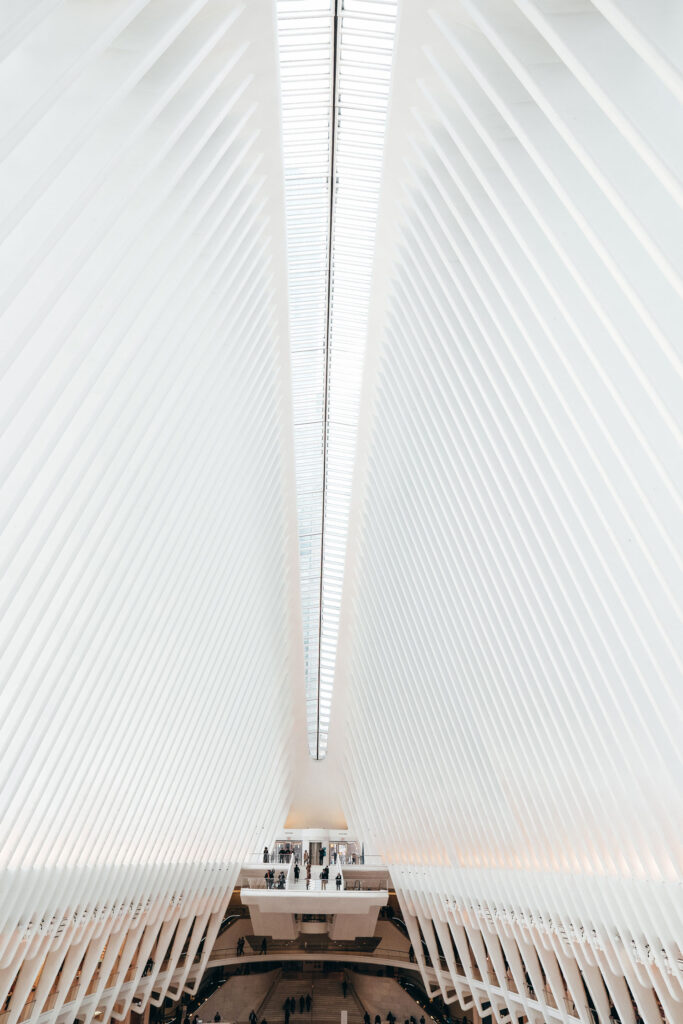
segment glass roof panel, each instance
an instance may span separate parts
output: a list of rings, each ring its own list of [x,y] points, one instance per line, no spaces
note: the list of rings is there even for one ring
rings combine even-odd
[[[397,0],[277,0],[281,70],[283,139],[289,275],[295,456],[296,461],[309,751],[314,758],[325,757],[331,707],[358,413],[366,335]]]

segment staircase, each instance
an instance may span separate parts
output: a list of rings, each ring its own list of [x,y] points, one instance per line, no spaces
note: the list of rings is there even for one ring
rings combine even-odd
[[[270,1024],[281,1024],[284,1020],[284,1012],[283,1005],[286,999],[292,997],[296,998],[296,1012],[290,1016],[290,1024],[311,1024],[312,1018],[311,1013],[299,1013],[299,998],[311,993],[311,976],[305,976],[291,979],[280,980],[273,988],[259,1011],[259,1024],[261,1020],[266,1020]]]
[[[283,1004],[287,998],[293,997],[297,1000],[296,1012],[290,1016],[290,1024],[339,1024],[342,1010],[346,1010],[348,1015],[348,1024],[363,1024],[364,1009],[349,983],[345,999],[342,988],[343,973],[339,972],[324,977],[308,974],[295,979],[280,980],[269,994],[259,1012],[259,1024],[263,1019],[269,1024],[283,1024],[284,1020]],[[311,1012],[299,1013],[299,998],[311,994],[312,1000]]]

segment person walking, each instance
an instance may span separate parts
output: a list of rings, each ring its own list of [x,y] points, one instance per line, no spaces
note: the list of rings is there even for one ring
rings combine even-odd
[[[249,1024],[257,1024],[257,1016],[253,1008],[249,1016]]]

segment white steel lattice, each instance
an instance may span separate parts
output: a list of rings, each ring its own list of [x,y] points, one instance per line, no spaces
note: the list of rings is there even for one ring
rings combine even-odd
[[[135,994],[141,1004],[196,987],[246,851],[274,836],[290,805],[292,736],[304,736],[297,681],[302,673],[289,367],[282,171],[279,147],[263,145],[279,135],[275,24],[269,5],[217,0],[111,0],[91,3],[26,1],[0,10],[0,607],[0,1010],[4,1024],[44,1015],[46,1020],[126,1019]]]
[[[524,1013],[530,1020],[592,1018],[586,984],[599,1018],[634,1022],[636,1009],[649,1024],[681,1014],[681,558],[681,399],[683,90],[681,5],[547,0],[446,0],[401,7],[370,320],[368,361],[336,686],[345,711],[329,754],[340,755],[353,827],[388,860],[429,990],[490,1006],[497,1020]],[[443,969],[428,972],[422,949]]]

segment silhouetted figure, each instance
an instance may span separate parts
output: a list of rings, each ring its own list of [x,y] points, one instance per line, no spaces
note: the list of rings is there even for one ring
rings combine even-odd
[[[346,998],[347,994],[347,981],[345,977],[342,982],[342,987],[343,997]]]
[[[249,1024],[257,1024],[257,1017],[255,1012],[252,1008],[252,1010],[249,1016]]]
[[[261,954],[266,955],[267,953],[267,940],[265,936],[264,936],[261,943],[260,952]]]
[[[153,958],[148,958],[143,972],[143,976],[146,976],[150,974],[154,965]]]
[[[380,1014],[376,1014],[374,1021],[374,1024],[381,1024],[381,1019],[379,1015]]]
[[[217,1011],[214,1017],[214,1022],[216,1022],[216,1024],[221,1021],[221,1017],[219,1013]]]
[[[312,1005],[312,998],[310,994],[307,994],[305,999],[306,1011],[310,1013]]]
[[[264,847],[263,856],[263,862],[268,864],[269,860],[269,854],[268,847],[266,846]]]
[[[294,874],[295,882],[298,882],[300,874],[300,870],[298,862],[296,862],[294,868]]]
[[[409,956],[410,962],[414,963],[416,958],[415,959],[415,954],[413,945],[411,944],[409,951]]]
[[[369,1014],[366,1009],[363,1020],[364,1024],[371,1024],[371,1019]]]
[[[342,880],[342,876],[340,872],[338,872],[336,876],[336,887],[338,891],[341,889]]]
[[[296,998],[292,996],[289,1000],[291,1013],[295,1013],[296,1011]]]
[[[300,997],[299,1004],[299,1009],[300,1013],[303,1013],[305,1008],[305,999],[303,995]]]

